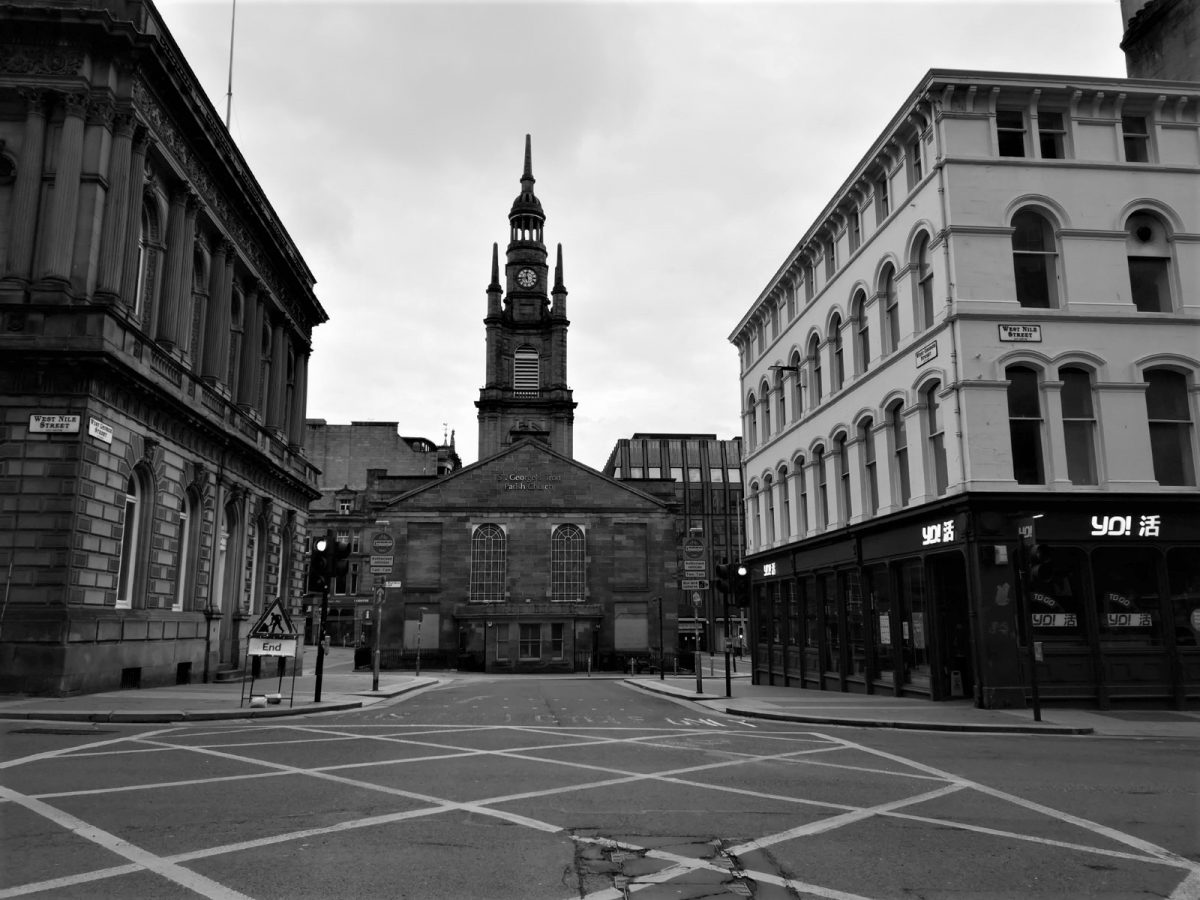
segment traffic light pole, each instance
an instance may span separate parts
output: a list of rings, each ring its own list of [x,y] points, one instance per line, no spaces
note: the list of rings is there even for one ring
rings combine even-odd
[[[731,682],[730,625],[729,600],[728,591],[724,591],[724,615],[725,627],[724,625],[725,639],[724,653],[725,661],[725,678],[726,698],[732,698]]]
[[[334,533],[332,529],[328,529],[324,538],[315,542],[313,549],[313,558],[310,563],[310,568],[314,568],[322,577],[322,598],[319,625],[317,629],[317,641],[318,653],[316,662],[314,703],[321,702],[326,629],[330,588],[330,582],[334,575],[331,563],[334,545]]]
[[[327,579],[324,588],[323,586],[319,628],[317,632],[317,643],[318,653],[316,661],[315,678],[315,688],[314,703],[321,702],[323,674],[323,665],[325,653],[324,636],[325,638],[329,596],[329,585]]]

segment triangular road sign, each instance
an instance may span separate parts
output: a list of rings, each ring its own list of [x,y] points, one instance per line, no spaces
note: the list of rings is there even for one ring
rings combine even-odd
[[[271,605],[267,607],[259,619],[250,631],[248,636],[258,638],[281,637],[293,637],[298,635],[298,631],[291,621],[279,598],[275,598]]]

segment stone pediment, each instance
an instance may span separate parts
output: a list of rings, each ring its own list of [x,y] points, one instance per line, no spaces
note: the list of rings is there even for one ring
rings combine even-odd
[[[494,455],[396,498],[387,507],[387,511],[482,509],[492,511],[536,512],[561,510],[653,513],[667,511],[667,505],[660,500],[554,451],[540,441],[522,440]]]

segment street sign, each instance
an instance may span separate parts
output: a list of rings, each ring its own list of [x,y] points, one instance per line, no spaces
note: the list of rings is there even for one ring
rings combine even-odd
[[[392,566],[394,561],[394,557],[390,555],[372,555],[370,558],[370,566]]]
[[[703,540],[695,537],[689,537],[683,543],[683,552],[686,557],[693,559],[699,559],[704,556],[706,547]]]
[[[706,561],[702,559],[698,560],[688,559],[684,559],[683,564],[684,570],[690,572],[699,572],[703,573],[706,569],[707,565]]]
[[[709,589],[709,581],[705,579],[682,579],[680,585],[681,589],[685,591],[692,590],[698,591]]]
[[[383,532],[375,534],[372,539],[372,552],[378,554],[390,554],[394,548],[394,539],[390,534]]]
[[[294,636],[269,638],[255,637],[248,637],[247,652],[249,656],[271,656],[295,658],[297,653],[298,638]]]
[[[383,603],[385,594],[383,587],[377,587],[374,592],[375,603]]]
[[[290,619],[279,598],[275,598],[270,605],[264,611],[256,623],[249,631],[249,637],[272,638],[282,636],[296,636],[299,632]]]
[[[369,570],[370,574],[377,575],[390,575],[392,572],[392,565],[388,564],[388,565],[370,566]]]
[[[382,586],[387,589],[398,589],[402,588],[403,582],[399,580],[392,581],[385,581]]]
[[[697,608],[701,606],[702,602],[702,595],[698,592],[694,592],[692,595],[692,599],[693,605]]]

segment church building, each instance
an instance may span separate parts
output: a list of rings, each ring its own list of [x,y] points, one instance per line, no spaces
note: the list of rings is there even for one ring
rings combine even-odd
[[[572,435],[575,404],[567,378],[567,316],[561,244],[551,280],[544,231],[546,216],[534,190],[530,141],[527,135],[521,189],[509,212],[510,230],[502,285],[498,246],[493,245],[491,281],[487,289],[485,380],[478,399],[479,461],[400,495],[378,509],[371,544],[392,547],[390,574],[376,575],[384,594],[381,629],[384,651],[412,651],[423,640],[423,651],[460,667],[493,671],[584,671],[593,668],[625,668],[631,659],[649,663],[676,646],[676,516],[671,504],[573,460]]]

